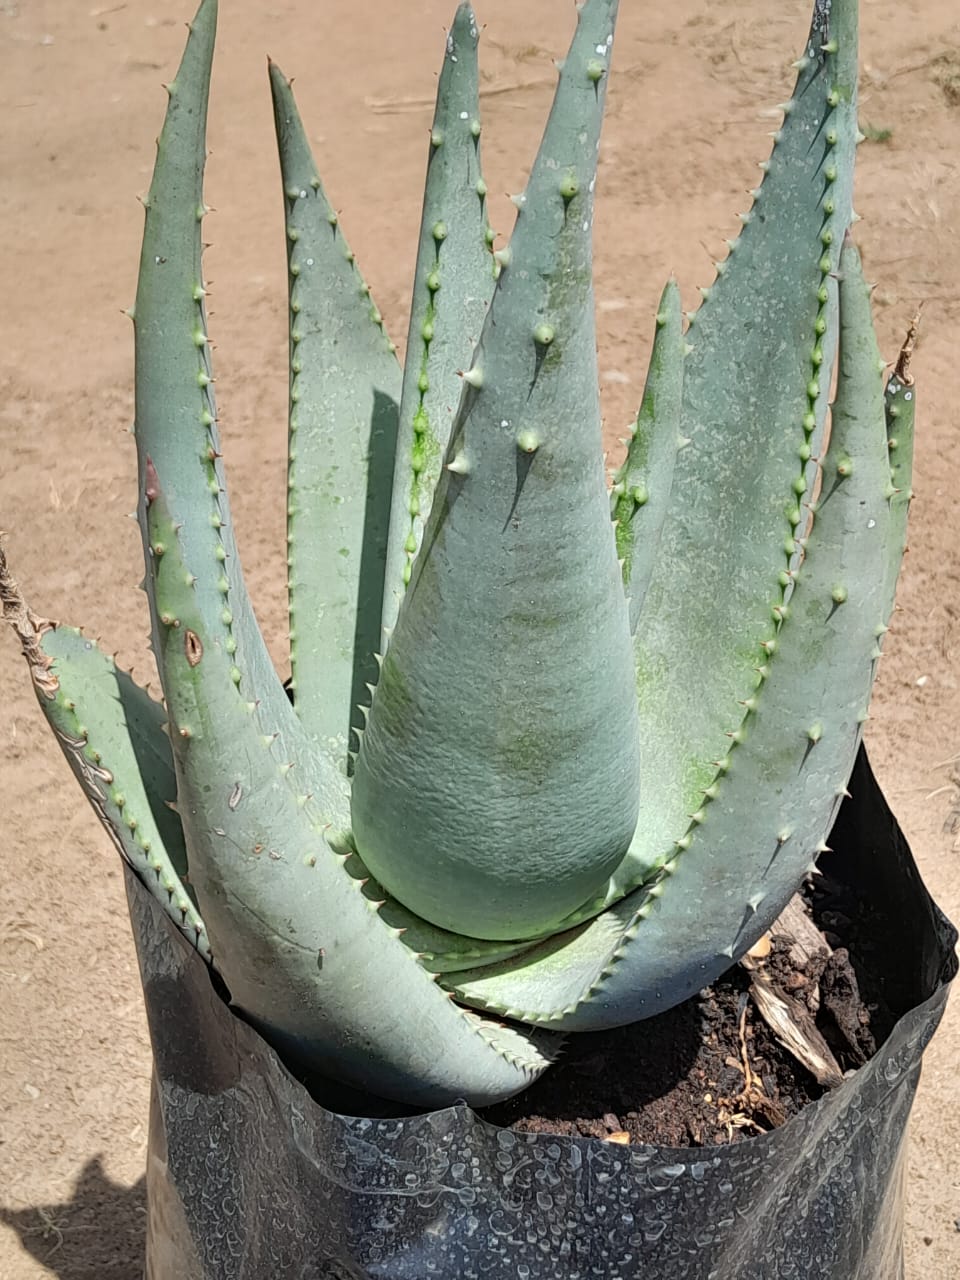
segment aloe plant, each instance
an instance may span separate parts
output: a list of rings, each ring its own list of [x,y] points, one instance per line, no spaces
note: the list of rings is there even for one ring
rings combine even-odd
[[[794,90],[750,212],[698,311],[683,322],[676,282],[661,295],[645,392],[625,460],[607,491],[601,446],[591,253],[596,164],[618,2],[585,0],[508,248],[493,253],[480,159],[476,17],[461,3],[448,36],[433,125],[406,355],[402,368],[322,186],[286,79],[270,65],[288,247],[290,342],[288,522],[291,698],[270,662],[244,587],[219,448],[201,264],[206,109],[218,4],[202,0],[173,83],[148,198],[136,308],[136,435],[147,592],[164,709],[78,631],[35,618],[6,574],[3,589],[44,710],[78,778],[122,852],[189,940],[223,976],[236,1008],[293,1058],[366,1089],[414,1104],[487,1103],[523,1089],[553,1061],[565,1033],[637,1022],[693,994],[736,960],[774,920],[823,847],[852,769],[904,547],[915,392],[905,360],[885,385],[858,254],[848,240],[856,128],[857,0],[818,0]]]

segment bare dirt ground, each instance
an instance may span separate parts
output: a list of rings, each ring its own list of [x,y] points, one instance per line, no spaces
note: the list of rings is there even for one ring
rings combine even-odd
[[[181,50],[189,4],[134,0],[0,0],[0,518],[15,569],[38,611],[88,625],[146,680],[150,673],[137,527],[125,517],[135,504],[131,326],[119,312],[133,300],[142,214],[133,197],[147,188],[164,95]],[[36,708],[12,636],[0,637],[2,878],[0,949],[0,1277],[126,1280],[139,1276],[150,1057],[116,854],[80,796]],[[211,122],[207,272],[214,282],[212,319],[227,458],[248,579],[278,663],[284,664],[285,261],[265,62],[268,51],[294,77],[325,181],[394,336],[403,336],[434,77],[453,0],[387,5],[381,0],[227,0],[223,7]],[[910,549],[868,735],[876,767],[939,903],[960,919],[960,689],[957,681],[960,550],[956,521],[960,444],[953,415],[960,396],[956,349],[960,271],[960,23],[954,0],[862,0],[862,120],[871,139],[860,150],[857,235],[873,280],[883,350],[892,358],[917,302],[925,299],[924,331],[915,364],[921,410]],[[683,0],[659,6],[623,0],[596,219],[603,393],[611,446],[637,406],[660,285],[674,270],[691,307],[752,188],[807,28],[808,0],[742,0],[735,6]],[[478,0],[484,36],[485,163],[492,193],[520,189],[555,83],[550,57],[562,54],[574,19],[569,0]],[[912,1133],[907,1219],[910,1277],[947,1280],[960,1274],[960,1005],[956,1000],[927,1056]],[[509,205],[497,197],[494,225],[509,229]]]

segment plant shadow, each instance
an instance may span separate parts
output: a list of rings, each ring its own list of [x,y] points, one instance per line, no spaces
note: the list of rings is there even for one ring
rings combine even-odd
[[[51,1274],[62,1280],[140,1280],[143,1275],[146,1221],[146,1180],[143,1176],[132,1187],[112,1182],[105,1173],[100,1156],[95,1156],[86,1163],[78,1176],[71,1199],[63,1202],[32,1205],[16,1208],[0,1204],[0,1221],[17,1232],[25,1251]]]

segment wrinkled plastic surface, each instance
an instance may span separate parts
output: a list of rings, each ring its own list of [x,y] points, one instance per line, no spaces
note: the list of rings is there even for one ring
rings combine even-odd
[[[523,1134],[496,1129],[462,1106],[405,1118],[368,1118],[377,1105],[323,1085],[312,1089],[331,1109],[322,1106],[295,1080],[260,1036],[229,1011],[203,963],[188,947],[129,872],[128,891],[155,1057],[148,1163],[147,1280],[350,1280],[369,1277],[397,1279],[626,1280],[896,1280],[903,1276],[902,1227],[905,1126],[919,1076],[921,1054],[938,1024],[956,966],[956,932],[929,897],[862,753],[833,835],[830,873],[879,905],[894,903],[903,931],[888,946],[890,971],[915,975],[913,1002],[875,1057],[844,1084],[777,1130],[731,1147],[680,1149]]]

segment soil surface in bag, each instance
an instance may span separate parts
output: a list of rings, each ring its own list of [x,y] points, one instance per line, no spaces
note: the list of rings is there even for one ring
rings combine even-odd
[[[262,1280],[264,1276],[319,1280],[588,1280],[902,1280],[904,1137],[924,1050],[938,1024],[956,966],[956,932],[937,909],[922,884],[907,846],[861,753],[834,835],[829,881],[849,886],[849,893],[817,904],[822,920],[875,915],[885,922],[871,958],[856,956],[838,970],[838,988],[857,974],[865,996],[855,1005],[832,1001],[852,1054],[863,1051],[861,1036],[890,1033],[867,1063],[785,1122],[748,1139],[717,1144],[716,1124],[700,1133],[701,1146],[601,1141],[591,1137],[498,1128],[463,1105],[399,1118],[396,1108],[314,1079],[309,1094],[260,1037],[228,1009],[207,970],[131,876],[128,887],[156,1063],[148,1169],[147,1280]],[[583,1082],[572,1113],[563,1116],[562,1095],[525,1094],[528,1121],[543,1112],[572,1125],[595,1122],[583,1065],[610,1036],[596,1037],[567,1068]],[[727,1016],[712,1022],[712,1003],[733,1016],[739,1053],[742,993],[735,980],[690,1003],[708,1045]],[[783,1107],[801,1105],[756,1029],[747,1042],[766,1094]],[[600,1119],[645,1111],[619,1084],[599,1103]],[[648,1026],[631,1031],[637,1045],[646,1045]],[[702,1107],[682,1123],[700,1123]]]
[[[484,1119],[517,1131],[577,1135],[612,1140],[699,1147],[742,1141],[779,1126],[827,1090],[775,1036],[750,996],[751,973],[739,964],[693,999],[643,1023],[602,1033],[570,1036],[562,1059],[534,1086],[502,1104],[481,1110]],[[805,886],[802,899],[829,946],[805,964],[793,962],[786,939],[774,938],[771,953],[756,965],[778,990],[808,1009],[843,1073],[863,1066],[890,1034],[898,1018],[912,1006],[913,977],[905,972],[891,974],[884,958],[898,929],[898,919],[885,907],[878,909],[828,872],[832,860],[823,859],[824,874]]]

